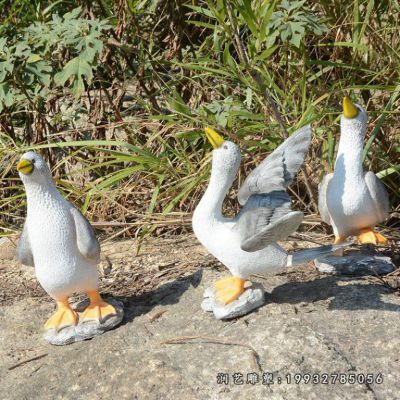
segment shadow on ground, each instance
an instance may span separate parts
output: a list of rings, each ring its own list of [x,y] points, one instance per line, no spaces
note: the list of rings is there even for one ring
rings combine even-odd
[[[142,315],[150,313],[153,308],[157,306],[168,306],[179,303],[180,299],[185,292],[192,288],[196,288],[201,283],[203,272],[199,270],[188,276],[162,285],[156,289],[145,293],[139,296],[112,296],[116,299],[123,302],[125,315],[123,320],[122,325],[133,321],[133,319]],[[105,293],[105,297],[107,297],[107,293]]]
[[[291,304],[306,303],[312,303],[330,299],[329,309],[344,310],[380,310],[400,312],[400,305],[389,303],[382,301],[382,296],[393,291],[380,284],[373,283],[367,280],[360,280],[360,278],[336,277],[329,276],[310,281],[298,282],[287,282],[279,286],[275,287],[267,298],[267,303],[287,303]]]

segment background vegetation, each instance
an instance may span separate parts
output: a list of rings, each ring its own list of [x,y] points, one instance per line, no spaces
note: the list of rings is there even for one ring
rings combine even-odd
[[[268,0],[138,0],[56,1],[0,0],[0,195],[0,234],[9,235],[19,230],[24,219],[25,205],[24,191],[14,166],[23,151],[37,149],[49,160],[59,189],[110,237],[181,231],[190,226],[190,214],[197,203],[209,176],[211,153],[202,133],[203,126],[211,126],[241,145],[245,163],[226,207],[228,213],[236,210],[235,192],[246,173],[290,133],[306,123],[312,123],[314,130],[313,146],[305,166],[291,189],[297,205],[307,213],[305,229],[319,227],[316,205],[318,183],[325,172],[331,170],[334,163],[343,95],[348,94],[369,111],[369,124],[365,152],[365,166],[380,174],[390,193],[393,212],[387,225],[399,227],[400,197],[400,3],[396,1],[355,0],[348,2],[333,0],[310,1]]]

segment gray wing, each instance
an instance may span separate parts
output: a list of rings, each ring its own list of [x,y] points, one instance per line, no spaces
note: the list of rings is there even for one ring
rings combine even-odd
[[[321,218],[325,223],[330,224],[331,224],[331,220],[327,205],[327,191],[329,183],[333,177],[333,173],[332,173],[325,175],[323,179],[319,185],[318,190],[319,199],[318,200],[318,207]]]
[[[302,212],[293,212],[290,207],[291,205],[291,200],[288,194],[284,191],[275,191],[268,194],[255,194],[250,197],[235,219],[236,223],[232,229],[238,230],[241,241],[241,249],[250,252],[258,251],[275,242],[284,239],[298,228],[303,218]]]
[[[374,201],[377,213],[379,217],[380,221],[384,221],[388,216],[390,210],[389,197],[386,188],[379,178],[371,171],[366,172],[364,178],[369,191],[371,196]]]
[[[26,222],[25,222],[22,233],[18,242],[17,249],[17,257],[20,262],[24,265],[30,266],[34,267],[34,260],[29,241],[27,229]]]
[[[302,164],[309,147],[311,139],[311,129],[310,125],[306,125],[294,133],[279,146],[258,166],[252,171],[243,183],[238,194],[239,204],[244,205],[248,199],[253,194],[258,194],[267,193],[284,190],[289,186],[298,170]]]
[[[79,210],[72,206],[70,210],[74,220],[77,238],[77,245],[80,252],[84,257],[95,260],[97,264],[100,260],[100,246],[93,229],[87,219],[83,216]]]

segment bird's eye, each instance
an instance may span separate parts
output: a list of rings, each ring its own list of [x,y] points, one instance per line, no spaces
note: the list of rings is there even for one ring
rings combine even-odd
[[[223,145],[223,147],[226,151],[228,148],[228,146],[227,145]]]
[[[31,162],[33,164],[35,164],[35,159],[32,159]]]

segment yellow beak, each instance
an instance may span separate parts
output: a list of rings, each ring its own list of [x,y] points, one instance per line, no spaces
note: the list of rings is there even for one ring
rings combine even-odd
[[[212,128],[206,127],[205,130],[206,135],[211,144],[212,144],[213,148],[217,148],[221,147],[224,141],[224,139],[214,130]]]
[[[33,169],[33,165],[29,160],[23,159],[17,165],[17,171],[27,175],[31,173]]]
[[[358,114],[358,110],[356,106],[352,103],[349,97],[345,96],[343,100],[343,113],[345,117],[350,119],[355,118]]]

